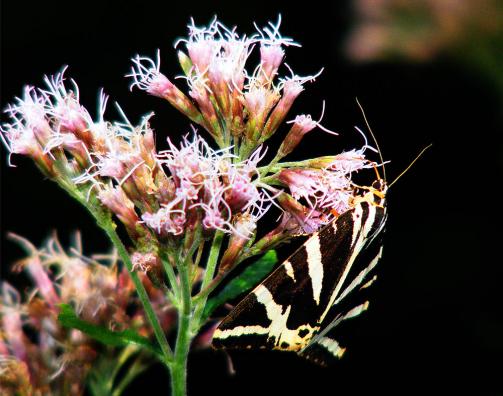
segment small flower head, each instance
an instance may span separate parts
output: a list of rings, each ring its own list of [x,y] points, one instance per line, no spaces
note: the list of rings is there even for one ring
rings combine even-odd
[[[79,102],[79,90],[75,81],[71,80],[74,88],[70,90],[66,88],[64,75],[66,68],[65,66],[62,71],[52,76],[46,76],[44,80],[48,88],[42,91],[47,95],[48,100],[46,104],[46,109],[47,115],[52,116],[55,123],[54,129],[60,132],[69,132],[78,135],[85,132],[92,120],[88,112]]]
[[[250,236],[254,234],[257,226],[257,219],[249,213],[245,213],[244,215],[239,215],[234,224],[236,232],[231,235],[228,246],[224,254],[220,263],[219,270],[220,273],[224,273],[228,271],[232,268],[246,244],[250,241]]]
[[[296,43],[290,38],[282,37],[279,30],[281,23],[281,15],[279,15],[278,20],[276,24],[269,22],[265,28],[261,29],[255,25],[256,29],[261,37],[260,42],[260,54],[261,60],[259,77],[264,85],[271,85],[284,58],[285,52],[282,46],[296,46],[300,47],[300,44]]]
[[[16,98],[16,104],[8,106],[5,111],[11,119],[11,123],[4,123],[0,128],[0,137],[3,142],[11,154],[18,154],[27,155],[31,157],[39,163],[45,162],[43,148],[49,139],[51,134],[51,130],[45,115],[45,106],[47,101],[47,97],[37,92],[35,88],[27,86],[24,89],[24,94],[22,98]]]
[[[178,41],[175,45],[175,48],[179,42],[185,42],[191,60],[193,64],[198,70],[202,72],[206,71],[214,57],[219,49],[219,45],[215,38],[219,31],[218,21],[215,17],[208,27],[200,27],[196,26],[193,18],[188,26],[189,32],[189,36],[188,40],[183,39]]]
[[[48,102],[47,96],[30,86],[26,86],[24,89],[24,94],[22,98],[16,98],[16,104],[12,105],[9,105],[5,111],[17,125],[21,125],[43,131],[47,128],[48,124],[46,117],[45,107]]]
[[[278,151],[278,158],[282,158],[287,155],[291,153],[298,145],[304,136],[306,134],[312,130],[317,127],[330,134],[337,135],[337,133],[329,130],[321,125],[320,123],[324,115],[325,108],[325,104],[323,101],[323,107],[321,115],[318,121],[314,121],[310,115],[300,115],[296,117],[293,121],[287,123],[293,123],[293,125],[285,138]]]
[[[310,234],[316,232],[324,225],[328,223],[329,219],[322,213],[313,208],[308,208],[301,204],[291,196],[285,193],[281,193],[277,198],[279,203],[285,212],[280,225],[280,232],[287,232],[294,235],[305,234]]]
[[[117,186],[113,187],[105,187],[100,191],[98,196],[103,205],[110,209],[122,222],[130,232],[135,232],[137,222],[139,222],[139,218],[135,211],[133,202],[127,197],[122,188]]]
[[[291,75],[287,77],[280,79],[280,83],[278,87],[282,89],[282,95],[288,103],[293,102],[297,97],[304,89],[304,84],[308,82],[313,82],[322,74],[323,70],[322,68],[317,74],[308,76],[301,76],[297,75],[289,68]]]
[[[155,267],[159,266],[158,260],[159,260],[155,254],[151,253],[144,253],[136,252],[131,256],[131,260],[133,264],[133,270],[141,271],[146,273]]]
[[[160,234],[182,235],[186,221],[186,217],[184,209],[177,209],[175,205],[166,205],[154,213],[145,212],[141,218],[146,225],[155,230]]]
[[[291,169],[293,170],[284,170],[279,174],[279,179],[288,186],[292,194],[295,199],[304,199],[311,208],[322,211],[326,211],[332,209],[342,213],[350,208],[350,199],[352,195],[352,186],[349,179],[342,173],[323,170]]]
[[[2,302],[0,306],[0,313],[1,325],[6,338],[7,344],[11,352],[18,360],[26,362],[28,357],[27,345],[28,341],[23,331],[23,327],[22,318],[23,308],[21,304],[21,297],[19,293],[16,289],[6,282],[3,282],[1,286],[1,294],[0,298]]]
[[[262,124],[264,123],[266,117],[280,98],[280,95],[274,90],[270,90],[258,84],[257,81],[249,83],[248,90],[243,94],[244,100],[244,105],[251,119]],[[255,128],[260,130],[260,124],[258,127],[254,125]]]
[[[182,92],[164,75],[160,71],[160,53],[158,50],[157,55],[157,60],[155,61],[147,57],[137,55],[136,58],[132,58],[134,64],[129,75],[125,75],[133,79],[130,89],[136,86],[140,89],[144,90],[153,95],[166,99],[171,105],[184,114],[192,121],[198,124],[205,124],[199,111],[188,97]]]
[[[326,167],[332,170],[343,172],[347,174],[357,171],[361,169],[370,168],[375,165],[365,157],[363,149],[352,149],[352,150],[344,152],[334,156],[330,163]]]
[[[188,53],[195,68],[195,73],[203,75],[207,75],[210,85],[216,88],[223,84],[228,86],[229,89],[242,88],[244,80],[244,69],[246,61],[249,55],[249,46],[254,42],[244,36],[240,37],[234,29],[229,29],[220,22],[214,19],[208,28],[200,28],[195,26],[193,19],[189,28],[189,39],[185,40]]]
[[[134,65],[131,69],[131,73],[125,76],[134,79],[130,86],[130,90],[135,86],[148,92],[149,94],[163,98],[169,95],[169,93],[173,91],[174,86],[165,75],[160,72],[160,52],[158,49],[156,61],[153,60],[147,57],[137,55],[136,57],[132,59]]]
[[[280,45],[267,45],[263,44],[260,46],[261,66],[261,72],[260,70],[261,82],[265,85],[270,85],[276,76],[278,69],[282,62],[285,56],[285,52]]]
[[[33,128],[20,127],[12,124],[4,124],[0,129],[0,137],[7,148],[10,154],[21,154],[36,157],[40,156],[43,152],[37,140]]]

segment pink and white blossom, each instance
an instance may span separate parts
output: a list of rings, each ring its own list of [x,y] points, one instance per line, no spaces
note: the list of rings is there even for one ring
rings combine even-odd
[[[131,73],[125,76],[134,79],[130,86],[131,90],[134,86],[146,91],[152,95],[160,97],[166,97],[174,88],[174,86],[165,75],[160,72],[160,52],[158,49],[155,61],[147,57],[138,55],[132,59],[134,65],[131,69]]]
[[[89,113],[79,102],[79,88],[75,81],[71,79],[73,89],[68,89],[65,85],[65,79],[64,74],[67,68],[65,66],[62,71],[52,76],[45,76],[44,80],[46,84],[47,88],[40,91],[45,94],[48,99],[45,106],[47,115],[52,117],[55,123],[54,129],[59,132],[69,132],[77,134],[82,131],[88,128],[88,125],[92,123],[92,119]]]
[[[312,209],[323,210],[334,210],[338,213],[342,213],[350,208],[351,198],[353,195],[353,187],[350,180],[341,172],[334,172],[325,170],[291,169],[293,170],[284,170],[279,174],[279,179],[288,186],[292,195],[295,199],[303,199]]]

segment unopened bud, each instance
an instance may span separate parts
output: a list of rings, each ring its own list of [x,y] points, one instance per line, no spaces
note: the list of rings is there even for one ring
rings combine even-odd
[[[304,135],[312,130],[317,126],[316,122],[312,120],[310,116],[300,115],[295,118],[293,125],[282,143],[278,151],[278,157],[282,158],[291,153],[295,149],[302,139]]]
[[[277,73],[277,71],[283,60],[285,52],[280,45],[266,45],[262,44],[260,48],[261,60],[261,72],[258,77],[261,84],[269,87],[272,83]]]
[[[136,229],[136,224],[139,220],[138,216],[135,211],[133,203],[125,194],[121,187],[114,187],[108,188],[108,187],[100,192],[98,196],[103,205],[104,205],[108,208],[117,216],[130,232]]]
[[[219,271],[221,273],[229,272],[233,267],[238,257],[242,252],[244,247],[250,240],[250,236],[254,234],[256,227],[256,223],[251,215],[243,214],[236,222],[234,226],[237,231],[231,236],[227,250],[225,251],[220,264]]]
[[[269,117],[267,122],[264,128],[260,142],[264,141],[274,134],[279,126],[284,120],[295,100],[303,90],[302,84],[295,80],[289,80],[285,82],[281,98]]]
[[[277,198],[282,208],[288,212],[297,222],[303,233],[310,234],[318,230],[321,226],[325,224],[326,220],[322,214],[314,209],[308,208],[300,203],[290,195],[286,193],[281,193]]]

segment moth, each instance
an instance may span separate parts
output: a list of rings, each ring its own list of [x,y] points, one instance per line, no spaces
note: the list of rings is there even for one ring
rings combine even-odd
[[[343,322],[358,315],[369,307],[366,292],[376,278],[374,270],[382,254],[382,239],[387,216],[385,199],[387,188],[385,181],[378,178],[363,196],[359,197],[352,208],[344,213],[313,235],[236,306],[223,320],[214,332],[213,343],[214,348],[227,348],[270,349],[296,352],[301,355],[323,365],[343,355],[345,348],[336,340],[338,329]]]

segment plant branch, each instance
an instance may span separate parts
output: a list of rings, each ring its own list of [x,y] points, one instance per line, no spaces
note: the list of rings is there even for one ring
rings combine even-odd
[[[153,329],[157,341],[165,359],[166,364],[170,363],[173,359],[173,354],[167,340],[163,330],[151,304],[146,290],[137,273],[133,269],[133,265],[126,249],[119,237],[111,220],[98,216],[96,216],[98,224],[106,233],[116,248],[120,256],[127,268],[132,280],[147,317]]]
[[[223,240],[224,233],[220,231],[216,231],[214,237],[210,250],[203,279],[201,286],[201,291],[194,299],[194,303],[196,307],[194,314],[194,326],[197,328],[190,329],[195,333],[201,325],[200,320],[203,313],[204,309],[209,293],[205,295],[201,295],[201,292],[205,290],[212,282],[216,268]]]
[[[187,368],[187,362],[192,336],[190,329],[192,315],[191,286],[189,270],[189,263],[191,262],[194,251],[194,246],[198,246],[198,239],[189,250],[184,258],[178,263],[180,281],[181,299],[181,306],[178,310],[178,329],[175,347],[174,359],[170,367],[172,392],[174,396],[186,396]]]

